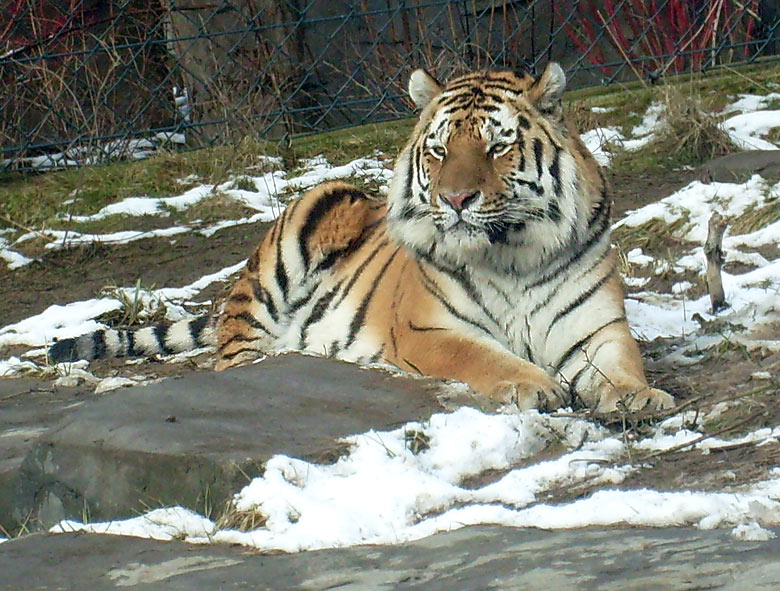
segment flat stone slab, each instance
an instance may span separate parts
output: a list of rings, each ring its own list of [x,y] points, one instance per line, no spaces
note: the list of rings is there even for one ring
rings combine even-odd
[[[50,381],[28,378],[0,378],[0,525],[9,531],[15,531],[20,523],[10,518],[10,508],[14,502],[15,489],[19,478],[19,472],[23,461],[34,445],[38,437],[60,421],[65,416],[96,396],[92,392],[93,388],[73,388],[53,387]]]
[[[64,518],[106,520],[129,517],[158,506],[182,505],[216,518],[227,500],[262,470],[263,463],[276,452],[321,462],[336,459],[340,453],[338,438],[372,429],[389,429],[410,420],[423,419],[442,409],[431,392],[433,381],[401,377],[332,360],[295,355],[268,358],[257,365],[221,372],[194,373],[145,386],[121,389],[81,405],[39,436],[22,462],[11,507],[0,507],[0,516],[10,510],[12,521],[29,523],[36,527],[49,527]]]
[[[711,160],[701,166],[697,171],[697,177],[704,182],[716,182],[739,183],[747,181],[752,175],[756,174],[772,179],[780,178],[780,150],[752,150],[728,155]]]
[[[483,526],[466,528],[398,546],[368,546],[291,554],[261,555],[241,547],[188,545],[182,542],[156,542],[144,539],[88,534],[32,535],[0,544],[0,590],[36,589],[41,591],[74,588],[96,591],[132,588],[192,591],[230,589],[323,591],[329,589],[364,591],[395,590],[446,591],[459,590],[542,591],[575,589],[579,591],[668,591],[702,589],[729,591],[776,591],[780,586],[780,539],[763,542],[739,542],[725,530],[703,531],[692,529],[635,529],[548,531]]]

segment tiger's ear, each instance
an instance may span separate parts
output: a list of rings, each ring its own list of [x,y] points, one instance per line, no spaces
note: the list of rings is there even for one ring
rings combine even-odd
[[[416,69],[411,75],[408,86],[409,95],[417,106],[422,109],[441,92],[442,88],[439,82],[435,79],[423,69]]]
[[[542,74],[533,84],[529,92],[529,97],[543,115],[548,115],[560,119],[562,115],[562,111],[561,98],[566,86],[566,77],[563,70],[559,64],[555,62],[550,62],[547,66]]]

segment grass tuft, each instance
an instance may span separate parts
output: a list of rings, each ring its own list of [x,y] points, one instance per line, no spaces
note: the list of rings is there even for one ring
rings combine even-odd
[[[102,289],[101,296],[115,298],[120,304],[120,308],[100,316],[98,320],[112,327],[130,327],[145,324],[155,324],[165,319],[166,307],[158,300],[149,297],[155,287],[144,287],[139,277],[131,295],[125,290],[116,286],[110,286]],[[145,303],[148,299],[154,304],[149,309]]]
[[[744,234],[756,231],[773,223],[780,220],[780,198],[776,197],[765,202],[762,206],[758,207],[754,205],[750,206],[747,210],[731,222],[730,234],[735,235]]]
[[[612,232],[612,240],[618,244],[622,252],[627,253],[637,247],[646,253],[658,253],[669,244],[669,240],[686,225],[687,219],[681,218],[669,224],[661,219],[653,219],[641,225],[635,227],[621,226]]]
[[[254,510],[248,510],[244,511],[238,510],[231,502],[216,522],[217,529],[222,530],[236,530],[244,532],[257,530],[264,527],[267,523],[268,517],[260,511]]]

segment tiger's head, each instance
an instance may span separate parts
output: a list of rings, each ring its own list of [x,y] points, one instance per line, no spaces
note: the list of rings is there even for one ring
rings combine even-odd
[[[510,72],[479,72],[459,77],[443,86],[423,70],[415,70],[409,82],[409,94],[423,112],[411,138],[399,156],[390,188],[388,226],[395,238],[421,256],[456,264],[496,264],[500,260],[517,269],[519,258],[533,265],[585,233],[584,223],[600,194],[603,184],[598,165],[563,118],[561,100],[566,81],[560,65],[551,62],[539,78]]]

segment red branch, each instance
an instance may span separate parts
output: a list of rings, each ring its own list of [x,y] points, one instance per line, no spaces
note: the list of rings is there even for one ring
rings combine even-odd
[[[565,31],[576,47],[586,55],[587,59],[607,74],[606,59],[598,44],[610,44],[621,55],[632,61],[641,62],[645,72],[661,75],[668,71],[700,70],[706,62],[706,56],[721,44],[747,44],[752,40],[757,16],[758,0],[710,0],[705,3],[688,0],[670,0],[660,3],[655,0],[629,0],[619,5],[613,0],[581,0],[569,15],[556,10],[557,17],[562,20]],[[601,30],[594,30],[593,22],[601,24]],[[743,53],[748,54],[748,44]]]

